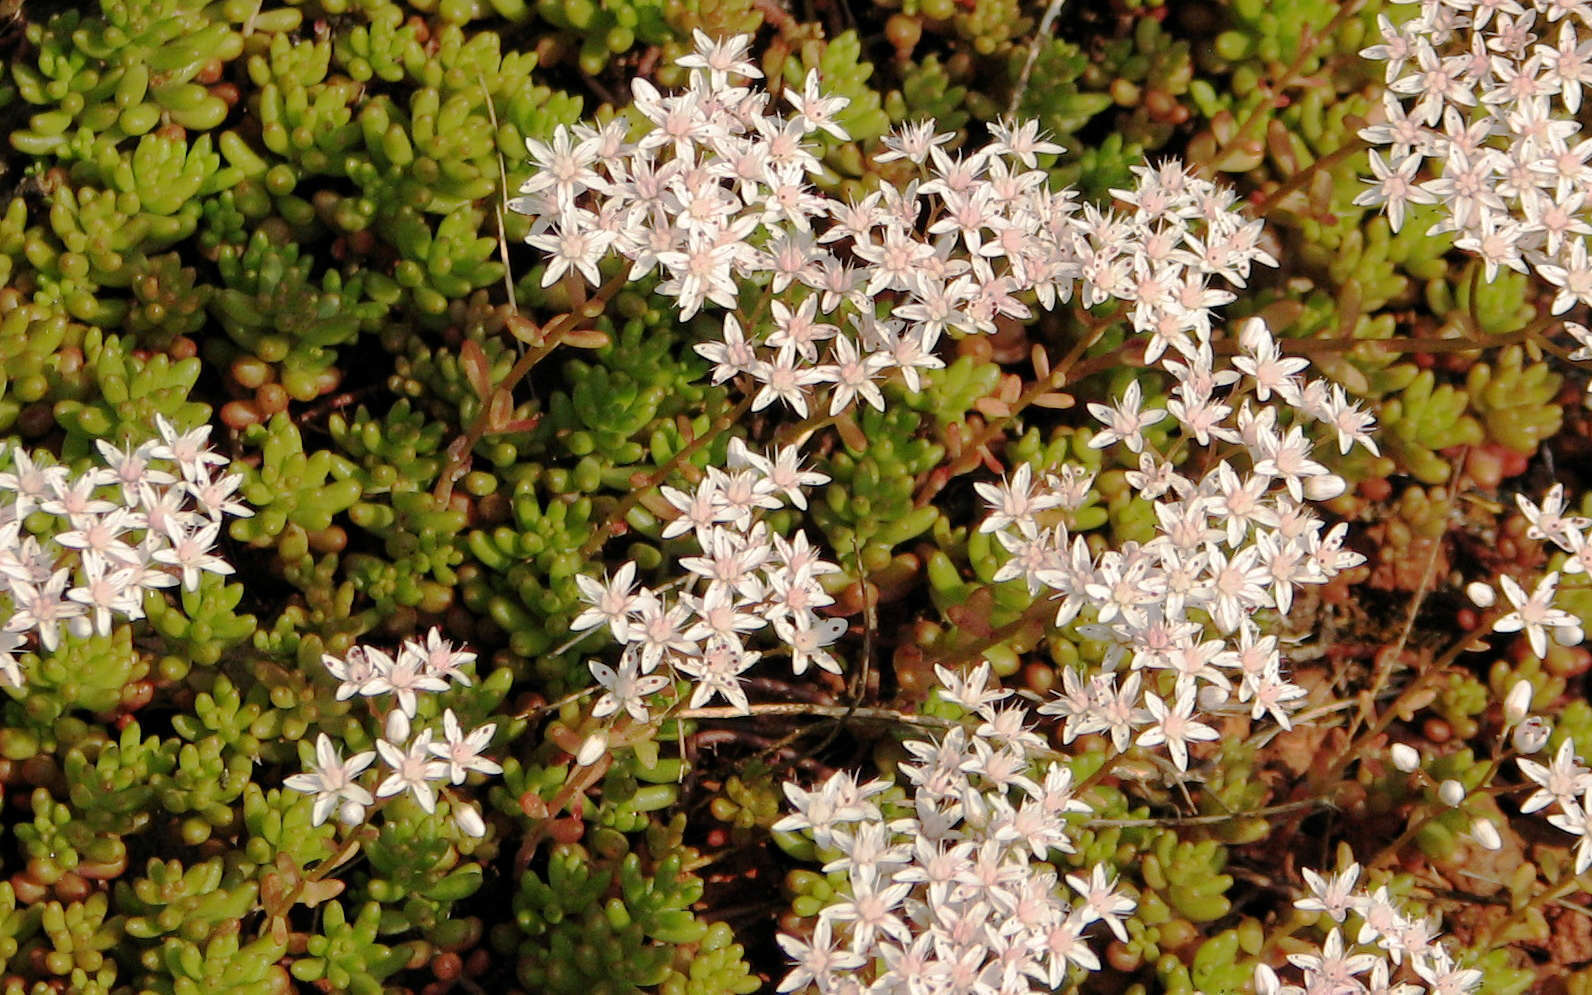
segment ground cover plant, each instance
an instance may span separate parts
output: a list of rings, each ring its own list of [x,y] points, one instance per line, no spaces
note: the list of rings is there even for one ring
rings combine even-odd
[[[1592,11],[1568,0],[1019,3],[971,0],[783,5],[772,0],[315,0],[0,2],[0,785],[0,984],[7,993],[390,992],[1581,992],[1592,986],[1592,724],[1583,629],[1592,607],[1592,502],[1588,497],[1592,183],[1581,96],[1592,80]]]

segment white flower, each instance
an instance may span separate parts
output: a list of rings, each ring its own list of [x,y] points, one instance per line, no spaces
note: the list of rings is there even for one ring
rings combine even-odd
[[[781,993],[797,992],[816,984],[821,992],[829,990],[837,978],[848,976],[861,969],[867,962],[865,957],[850,950],[839,947],[832,933],[833,918],[820,916],[815,924],[811,941],[805,941],[782,933],[775,937],[780,947],[795,963],[776,990]]]
[[[650,721],[650,714],[644,699],[669,685],[669,679],[662,675],[642,675],[639,671],[639,656],[634,647],[628,647],[622,656],[618,671],[595,659],[588,662],[589,669],[606,693],[595,704],[592,714],[594,718],[602,718],[623,709],[637,722]]]
[[[209,448],[208,440],[212,426],[204,425],[180,434],[162,415],[156,414],[157,427],[163,442],[151,448],[148,454],[155,458],[168,460],[177,463],[185,479],[194,480],[207,473],[207,465],[224,466],[230,462],[228,457]]]
[[[1302,872],[1311,896],[1294,901],[1294,907],[1301,910],[1324,912],[1339,924],[1344,921],[1348,912],[1355,908],[1355,887],[1362,868],[1358,863],[1351,863],[1342,873],[1325,877],[1308,868],[1303,868]]]
[[[1556,570],[1543,577],[1529,598],[1511,576],[1504,575],[1499,578],[1500,585],[1515,610],[1499,618],[1493,625],[1493,631],[1506,633],[1524,630],[1534,653],[1539,657],[1545,657],[1547,649],[1547,630],[1577,627],[1577,620],[1567,612],[1551,607],[1560,575]]]
[[[1516,763],[1522,773],[1538,785],[1538,789],[1521,804],[1521,812],[1529,814],[1556,802],[1567,812],[1574,807],[1576,799],[1592,787],[1592,772],[1580,764],[1573,739],[1565,737],[1549,765],[1544,765],[1524,757],[1517,758]]]
[[[1533,503],[1523,495],[1516,495],[1517,506],[1530,523],[1526,534],[1529,539],[1551,541],[1568,550],[1575,546],[1574,533],[1592,524],[1584,517],[1564,514],[1566,507],[1564,485],[1556,483],[1545,494],[1540,506]]]
[[[316,762],[312,771],[286,777],[283,783],[287,788],[316,795],[311,821],[316,827],[324,823],[334,808],[338,808],[340,821],[351,825],[363,819],[363,809],[373,803],[371,793],[353,780],[370,766],[376,756],[375,752],[368,751],[357,754],[344,761],[326,734],[321,733],[316,744]]]
[[[374,650],[367,650],[376,666],[376,673],[366,685],[365,694],[372,695],[390,692],[396,694],[401,709],[407,715],[413,717],[417,708],[416,692],[440,692],[448,689],[448,681],[426,671],[426,660],[415,654],[401,652],[396,662],[387,654]]]
[[[332,676],[338,679],[340,683],[336,693],[336,700],[341,701],[357,695],[373,695],[379,692],[372,688],[372,683],[378,673],[378,662],[370,655],[380,651],[371,651],[359,646],[353,646],[341,661],[330,654],[323,655],[322,662]]]
[[[570,624],[571,631],[580,632],[607,623],[615,639],[622,643],[628,641],[631,614],[637,610],[647,593],[644,588],[639,593],[635,588],[636,564],[627,561],[604,583],[584,574],[576,574],[574,579],[582,599],[590,606],[582,611]]]
[[[1104,430],[1094,434],[1087,443],[1090,449],[1101,449],[1120,441],[1136,454],[1144,448],[1142,433],[1144,429],[1162,420],[1167,415],[1167,410],[1158,408],[1141,411],[1142,392],[1139,382],[1135,380],[1129,384],[1119,402],[1113,406],[1091,403],[1086,406],[1091,414],[1107,426]]]
[[[844,97],[825,97],[821,94],[818,69],[809,69],[800,93],[789,87],[784,91],[786,99],[790,101],[797,113],[797,118],[811,131],[822,130],[842,142],[850,141],[850,135],[833,119],[833,115],[844,109],[850,102]]]
[[[154,553],[154,561],[180,567],[183,588],[192,591],[198,589],[201,571],[225,576],[234,573],[234,568],[223,559],[210,553],[217,541],[220,527],[219,521],[211,521],[192,531],[175,522],[168,523],[167,535],[171,545]]]
[[[103,636],[110,633],[112,613],[124,615],[132,619],[143,618],[139,594],[141,589],[131,584],[133,570],[126,568],[116,569],[108,560],[95,551],[84,551],[81,558],[84,574],[80,585],[69,590],[67,596],[83,605],[92,613],[93,631]]]
[[[799,675],[804,674],[810,664],[825,670],[838,675],[842,672],[841,664],[826,650],[848,629],[845,619],[825,619],[803,626],[797,626],[787,618],[779,618],[773,623],[777,634],[791,649],[792,657],[791,661],[793,674]]]
[[[418,658],[424,672],[430,676],[449,679],[465,687],[472,687],[472,678],[461,669],[476,660],[476,654],[462,648],[455,649],[450,642],[443,638],[440,629],[433,627],[428,633],[424,644],[407,640],[400,652],[407,652]]]
[[[453,709],[447,708],[444,714],[444,743],[429,743],[429,751],[446,763],[450,782],[461,785],[471,771],[491,775],[502,773],[502,767],[493,760],[480,756],[480,751],[486,747],[496,730],[496,723],[488,723],[464,735]]]
[[[746,58],[752,38],[748,35],[733,35],[716,41],[701,29],[693,29],[694,52],[676,59],[676,64],[682,67],[708,70],[712,84],[717,87],[724,86],[730,73],[753,79],[761,79],[764,75]]]
[[[1178,770],[1187,770],[1188,762],[1187,743],[1191,742],[1214,741],[1220,737],[1216,729],[1195,719],[1194,683],[1190,682],[1182,685],[1178,691],[1173,705],[1169,707],[1159,695],[1150,694],[1145,696],[1144,703],[1155,723],[1136,739],[1138,745],[1149,747],[1165,744]]]
[[[421,808],[429,814],[435,810],[435,789],[432,782],[446,778],[449,764],[430,758],[432,731],[428,729],[422,731],[410,744],[407,749],[402,749],[385,739],[378,739],[376,743],[377,751],[393,772],[377,786],[376,797],[386,797],[410,791]]]
[[[1031,534],[1037,529],[1035,517],[1040,512],[1061,506],[1061,497],[1047,489],[1034,489],[1032,466],[1024,461],[1008,480],[1004,479],[998,484],[982,482],[974,483],[974,491],[992,507],[992,513],[980,523],[978,532],[991,533],[1015,525],[1023,532]]]

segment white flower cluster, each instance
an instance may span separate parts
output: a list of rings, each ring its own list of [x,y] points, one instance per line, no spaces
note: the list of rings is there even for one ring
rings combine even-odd
[[[703,555],[682,558],[680,564],[688,573],[688,587],[676,598],[635,583],[635,564],[626,562],[605,583],[583,574],[575,578],[588,607],[572,623],[572,630],[583,631],[604,625],[625,648],[617,670],[597,660],[588,665],[605,692],[593,710],[598,719],[622,710],[641,723],[651,718],[645,699],[671,683],[658,668],[695,683],[689,707],[697,707],[719,695],[743,712],[750,707],[739,677],[763,655],[748,648],[746,638],[771,626],[791,655],[792,671],[799,676],[811,666],[839,674],[842,666],[826,649],[846,628],[844,620],[820,618],[817,610],[834,602],[818,579],[837,570],[798,532],[793,539],[771,532],[761,515],[786,503],[806,508],[805,487],[829,481],[825,475],[801,468],[798,448],[784,445],[767,456],[750,451],[738,438],[730,440],[728,470],[710,466],[692,493],[664,486],[661,494],[680,513],[662,532],[665,539],[692,533]]]
[[[322,662],[339,682],[336,698],[392,696],[398,705],[387,713],[375,750],[361,752],[345,760],[325,732],[318,737],[310,770],[284,779],[286,787],[315,796],[312,824],[323,824],[335,809],[341,822],[351,825],[361,822],[375,799],[409,793],[427,814],[436,811],[438,784],[463,785],[471,772],[493,775],[503,772],[499,763],[480,755],[496,731],[496,722],[465,732],[452,708],[445,709],[440,743],[435,728],[412,729],[418,706],[417,693],[442,693],[453,683],[468,687],[473,681],[465,669],[474,663],[476,654],[453,646],[433,627],[424,643],[408,639],[395,658],[377,648],[356,646],[342,659],[326,654]],[[485,835],[485,826],[478,810],[468,802],[450,798],[451,814],[462,831],[475,838]],[[372,791],[357,780],[380,755],[389,774]]]
[[[786,95],[797,113],[787,119],[767,112],[768,95],[737,84],[761,74],[744,59],[749,38],[714,41],[699,33],[687,91],[664,98],[643,80],[633,82],[635,105],[651,127],[632,143],[623,124],[558,130],[550,144],[528,142],[537,170],[513,206],[536,217],[528,241],[551,254],[544,284],[573,269],[595,284],[597,261],[613,250],[632,260],[631,281],[661,269],[659,293],[676,298],[684,318],[709,301],[733,311],[741,305],[739,280],[761,289],[772,328],[750,340],[737,312],[725,315],[721,340],[697,346],[714,364],[715,383],[746,376],[759,385],[754,410],[780,399],[805,416],[818,385],[830,384],[828,411],[835,415],[859,398],[883,408],[878,382],[889,370],[916,391],[921,370],[942,366],[933,351],[943,333],[995,332],[997,317],[1029,318],[1028,295],[1049,308],[1078,294],[1087,307],[1114,299],[1130,304],[1133,326],[1150,337],[1146,356],[1187,355],[1194,378],[1211,330],[1211,310],[1234,296],[1209,285],[1214,278],[1241,286],[1254,263],[1276,264],[1260,245],[1261,225],[1235,213],[1233,194],[1172,164],[1136,170],[1138,187],[1113,193],[1135,208],[1128,216],[1076,204],[1072,190],[1052,192],[1035,156],[1059,151],[1032,126],[994,126],[995,141],[966,157],[946,152],[931,125],[905,127],[886,139],[878,161],[907,160],[921,176],[846,205],[812,190],[804,180],[822,168],[806,140],[818,130],[845,137],[835,119],[845,101],[821,96],[815,75]],[[705,595],[673,605],[634,587],[628,564],[606,583],[580,581],[591,609],[577,620],[577,631],[607,622],[628,651],[617,668],[591,664],[606,691],[597,711],[648,715],[642,700],[667,682],[656,670],[662,660],[698,682],[694,705],[719,694],[745,709],[736,676],[756,657],[743,648],[741,635],[772,623],[793,647],[797,674],[810,658],[826,669],[839,668],[822,649],[839,631],[818,625],[812,610],[829,602],[814,580],[825,566],[798,537],[792,551],[807,566],[797,571],[750,513],[789,489],[774,474],[797,475],[798,451],[787,448],[758,468],[743,447],[730,471],[711,470],[695,495],[665,492],[681,514],[665,536],[694,529],[705,555],[684,565],[709,583]],[[1254,354],[1260,384],[1340,425],[1341,437],[1363,439],[1367,422],[1337,391],[1296,392],[1293,368],[1267,341]],[[1326,471],[1307,459],[1308,445],[1297,427],[1288,437],[1253,436],[1269,446],[1267,478],[1281,480],[1298,498],[1304,479]],[[1224,383],[1191,381],[1174,407],[1205,444],[1228,407],[1211,396]],[[765,563],[785,574],[758,575]]]
[[[900,770],[914,788],[911,814],[888,817],[876,799],[891,786],[878,779],[860,785],[846,772],[837,773],[811,792],[789,783],[784,790],[795,812],[774,825],[775,831],[809,833],[831,873],[844,870],[849,893],[821,910],[810,939],[781,935],[777,941],[796,963],[777,991],[940,993],[963,992],[1009,993],[1050,992],[1062,986],[1070,969],[1100,970],[1100,962],[1083,935],[1097,921],[1126,941],[1125,919],[1136,907],[1103,866],[1062,879],[1046,859],[1075,851],[1065,821],[1070,814],[1091,811],[1073,796],[1070,770],[1054,760],[1038,766],[1045,740],[1028,727],[1029,710],[1020,703],[1001,704],[1011,692],[989,688],[990,668],[987,662],[965,676],[938,667],[942,697],[963,707],[977,723],[976,729],[954,727],[941,741],[907,740],[912,758]]]
[[[1013,555],[995,579],[1024,579],[1032,591],[1053,590],[1060,598],[1058,626],[1085,619],[1078,631],[1108,645],[1107,659],[1092,678],[1068,668],[1061,697],[1040,710],[1065,717],[1064,741],[1092,732],[1108,735],[1116,749],[1165,746],[1179,770],[1187,769],[1189,743],[1217,739],[1217,730],[1199,717],[1223,709],[1234,695],[1254,719],[1268,714],[1287,728],[1290,704],[1305,694],[1283,676],[1277,642],[1251,616],[1265,608],[1288,612],[1295,585],[1323,583],[1363,558],[1341,549],[1343,525],[1327,535],[1305,498],[1342,492],[1343,483],[1314,461],[1301,424],[1279,425],[1292,412],[1330,423],[1345,450],[1356,441],[1370,447],[1369,423],[1323,382],[1301,378],[1304,361],[1284,359],[1259,318],[1243,325],[1235,371],[1217,371],[1207,335],[1171,339],[1161,364],[1177,382],[1165,409],[1144,410],[1136,384],[1117,405],[1090,407],[1109,428],[1092,440],[1097,447],[1122,444],[1141,456],[1129,483],[1154,506],[1160,532],[1151,542],[1093,554],[1055,518],[1076,506],[1091,480],[1069,466],[1037,487],[1027,465],[1002,484],[977,486],[994,511],[983,524]],[[888,820],[871,799],[888,786],[879,780],[860,787],[844,773],[811,791],[785,786],[796,812],[774,828],[810,831],[820,850],[833,851],[825,871],[846,869],[851,895],[822,909],[812,939],[779,938],[797,964],[780,990],[861,991],[873,969],[879,991],[1026,993],[1059,987],[1070,968],[1100,968],[1082,933],[1097,918],[1125,939],[1121,920],[1135,905],[1116,890],[1103,865],[1066,878],[1076,900],[1059,887],[1057,872],[1036,863],[1072,851],[1065,816],[1089,809],[1071,796],[1067,768],[1053,762],[1038,768],[1045,740],[1028,730],[1026,709],[996,706],[1009,692],[984,690],[990,668],[986,663],[966,678],[938,667],[943,694],[980,718],[976,730],[953,729],[941,742],[912,741],[902,772],[915,787],[913,817]],[[1185,477],[1150,446],[1142,431],[1171,415],[1186,443],[1232,447],[1199,481]],[[1416,962],[1418,971],[1452,971],[1444,952],[1435,947]],[[1342,940],[1330,940],[1320,967],[1336,970]],[[1400,921],[1393,936],[1413,940],[1417,923]]]
[[[1560,315],[1577,303],[1592,304],[1592,271],[1586,238],[1592,231],[1588,194],[1592,187],[1592,140],[1579,139],[1583,84],[1592,84],[1592,37],[1581,34],[1589,19],[1585,6],[1552,0],[1418,0],[1419,11],[1400,22],[1379,14],[1381,41],[1360,54],[1386,64],[1387,89],[1380,121],[1360,131],[1361,137],[1387,153],[1371,152],[1372,186],[1354,201],[1360,205],[1383,205],[1395,232],[1401,227],[1407,204],[1439,204],[1441,219],[1428,233],[1456,232],[1456,245],[1480,257],[1489,281],[1502,266],[1524,273],[1532,270],[1559,289],[1551,310]],[[1424,161],[1431,160],[1439,175],[1419,180]]]
[[[1519,770],[1538,787],[1519,807],[1524,815],[1557,806],[1546,818],[1552,825],[1579,838],[1575,859],[1575,875],[1592,868],[1592,773],[1581,764],[1574,739],[1566,737],[1547,766],[1527,758],[1547,745],[1552,730],[1543,718],[1527,715],[1532,695],[1529,683],[1523,680],[1516,684],[1505,706],[1505,719],[1514,730],[1510,741],[1521,755],[1515,759]],[[1581,621],[1569,612],[1552,607],[1560,576],[1559,571],[1546,572],[1529,596],[1518,583],[1506,575],[1498,579],[1513,610],[1494,621],[1494,632],[1524,632],[1536,656],[1546,656],[1550,636],[1558,645],[1575,646],[1585,640]],[[1562,570],[1567,574],[1592,573],[1592,519],[1567,513],[1563,485],[1551,487],[1539,505],[1518,494],[1515,501],[1530,524],[1526,538],[1550,542],[1569,555]],[[1491,607],[1496,597],[1490,586],[1477,581],[1466,590],[1479,607]]]
[[[1562,646],[1575,646],[1584,641],[1585,634],[1579,620],[1568,612],[1552,607],[1560,577],[1559,571],[1550,571],[1541,578],[1530,595],[1510,576],[1501,576],[1498,581],[1513,610],[1497,619],[1492,627],[1495,632],[1524,632],[1534,653],[1539,657],[1546,656],[1549,639]],[[1554,484],[1538,506],[1523,495],[1516,495],[1517,505],[1530,524],[1526,538],[1550,542],[1570,556],[1562,568],[1565,574],[1592,573],[1592,521],[1583,516],[1567,515],[1563,484]],[[1472,585],[1468,593],[1484,607],[1490,607],[1495,598],[1489,587]]]
[[[64,467],[14,445],[10,447],[10,469],[0,475],[0,593],[9,598],[11,614],[0,634],[0,681],[19,688],[24,678],[15,655],[32,632],[45,652],[57,649],[63,628],[77,638],[110,633],[114,618],[142,619],[144,593],[180,585],[184,590],[198,590],[201,572],[230,575],[234,568],[213,554],[224,514],[251,517],[252,512],[233,498],[243,478],[214,472],[230,461],[207,447],[208,425],[182,434],[157,414],[160,440],[118,447],[99,439],[97,446],[106,463],[74,478]],[[34,513],[57,517],[56,523],[40,536],[27,526]]]
[[[660,271],[659,294],[675,298],[685,319],[709,301],[726,309],[721,340],[698,347],[714,364],[714,383],[744,376],[757,384],[754,411],[779,399],[805,417],[816,390],[829,384],[828,411],[835,415],[859,398],[882,409],[881,378],[892,374],[917,391],[920,371],[944,365],[933,353],[942,334],[994,333],[999,318],[1030,318],[1029,295],[1046,308],[1071,300],[1076,286],[1086,307],[1114,298],[1133,304],[1135,324],[1154,336],[1149,356],[1208,331],[1208,308],[1232,297],[1207,286],[1216,277],[1241,285],[1254,262],[1276,263],[1258,246],[1261,226],[1232,212],[1233,194],[1171,165],[1140,172],[1140,189],[1117,193],[1139,208],[1131,220],[1077,204],[1072,190],[1051,191],[1036,156],[1062,150],[1041,138],[1035,125],[995,124],[990,145],[966,155],[945,151],[931,123],[905,127],[885,140],[877,161],[907,160],[921,175],[902,186],[885,186],[853,204],[843,203],[808,186],[807,177],[823,170],[809,140],[819,130],[845,138],[835,118],[847,101],[820,95],[816,73],[809,73],[802,91],[784,91],[795,113],[787,118],[769,111],[769,94],[739,84],[762,74],[745,59],[748,37],[715,42],[698,33],[698,52],[680,61],[692,70],[686,91],[663,97],[645,80],[633,80],[634,108],[646,119],[646,132],[632,143],[622,118],[600,128],[558,129],[550,144],[528,141],[536,171],[512,206],[536,217],[527,241],[551,254],[544,285],[573,269],[597,284],[597,262],[612,250],[631,260],[629,281]],[[742,308],[743,282],[769,303],[767,334]]]
[[[1323,583],[1364,558],[1341,548],[1346,525],[1326,531],[1307,499],[1341,493],[1344,483],[1312,458],[1312,445],[1293,413],[1329,423],[1345,452],[1355,441],[1373,450],[1368,419],[1347,403],[1340,388],[1300,377],[1305,361],[1282,358],[1262,320],[1244,321],[1234,370],[1216,370],[1209,341],[1180,346],[1160,364],[1176,381],[1164,408],[1145,408],[1136,382],[1116,405],[1089,404],[1091,412],[1108,427],[1089,443],[1098,448],[1120,444],[1139,455],[1139,469],[1127,475],[1129,485],[1154,508],[1158,534],[1151,541],[1093,553],[1058,520],[1089,489],[1090,479],[1076,472],[1053,476],[1038,488],[1026,466],[1004,484],[977,486],[994,511],[980,529],[994,533],[1011,556],[995,579],[1023,578],[1032,591],[1050,590],[1060,599],[1056,625],[1078,622],[1079,633],[1108,646],[1098,673],[1064,670],[1062,695],[1041,710],[1065,717],[1064,740],[1098,732],[1109,736],[1116,749],[1165,746],[1178,770],[1188,769],[1188,743],[1217,739],[1217,731],[1198,717],[1224,709],[1235,696],[1255,720],[1267,715],[1288,728],[1290,705],[1305,694],[1283,676],[1277,637],[1263,634],[1253,615],[1269,608],[1286,615],[1297,586]],[[1184,444],[1228,446],[1198,480],[1185,476],[1149,445],[1142,430],[1171,416]]]
[[[1307,869],[1303,870],[1311,895],[1293,903],[1297,909],[1322,913],[1337,924],[1358,922],[1358,929],[1330,928],[1324,941],[1312,951],[1290,953],[1286,960],[1300,972],[1303,985],[1285,984],[1269,965],[1258,964],[1254,978],[1255,995],[1302,995],[1329,992],[1339,995],[1386,993],[1393,995],[1464,995],[1479,990],[1484,975],[1479,969],[1459,967],[1439,941],[1439,923],[1433,919],[1406,915],[1384,885],[1368,892],[1358,886],[1361,866],[1352,862],[1340,874],[1323,876]],[[1405,962],[1424,985],[1392,981]]]
[[[1285,358],[1260,320],[1245,324],[1233,369],[1215,369],[1212,310],[1235,298],[1213,280],[1242,287],[1255,263],[1277,264],[1261,245],[1262,225],[1237,213],[1234,195],[1173,163],[1135,169],[1135,188],[1113,192],[1130,213],[1078,205],[1072,190],[1052,191],[1036,156],[1060,151],[1029,125],[996,124],[989,146],[966,154],[946,152],[931,123],[899,129],[876,160],[915,165],[918,177],[845,205],[807,186],[822,167],[807,142],[818,130],[845,137],[835,119],[845,101],[824,97],[810,74],[787,119],[769,112],[769,95],[740,84],[761,75],[745,58],[749,38],[715,42],[699,34],[687,91],[669,97],[636,80],[635,106],[648,128],[635,142],[624,124],[558,130],[550,143],[528,142],[538,170],[513,206],[536,217],[528,242],[550,253],[544,286],[572,271],[597,284],[597,262],[612,250],[631,260],[630,281],[654,272],[687,319],[709,301],[727,310],[720,339],[697,347],[714,364],[713,381],[755,385],[754,410],[782,400],[804,418],[816,406],[836,415],[859,398],[881,409],[886,375],[917,391],[942,334],[994,333],[998,320],[1030,318],[1029,303],[1122,301],[1146,354],[1176,381],[1166,408],[1146,411],[1136,384],[1116,405],[1089,408],[1106,426],[1093,445],[1123,444],[1142,457],[1130,483],[1155,509],[1162,535],[1097,557],[1059,521],[1091,482],[1071,467],[1036,489],[1026,466],[1003,486],[979,488],[997,509],[986,525],[1013,556],[1000,575],[1060,595],[1059,626],[1088,613],[1081,631],[1112,646],[1098,675],[1066,674],[1066,694],[1046,710],[1066,715],[1066,738],[1106,732],[1119,750],[1164,745],[1183,769],[1190,743],[1216,738],[1195,710],[1223,707],[1234,694],[1249,714],[1289,724],[1289,705],[1304,693],[1283,677],[1275,637],[1262,637],[1254,612],[1289,609],[1295,584],[1321,583],[1359,561],[1305,504],[1341,493],[1344,483],[1313,458],[1305,422],[1324,422],[1345,453],[1356,441],[1374,452],[1370,418],[1324,381],[1303,379],[1304,360]],[[1055,872],[1033,874],[1025,862],[1068,847],[1063,815],[1076,810],[1061,767],[1031,779],[1033,736],[1010,709],[975,731],[915,745],[918,819],[886,824],[864,790],[844,776],[811,793],[788,788],[801,813],[786,821],[839,848],[853,896],[823,911],[812,945],[784,939],[799,961],[784,988],[850,986],[884,956],[879,983],[906,991],[1027,991],[1029,983],[1057,985],[1069,965],[1098,966],[1079,936],[1090,922],[1130,911],[1100,871],[1076,882],[1082,905],[1059,899]],[[626,648],[618,667],[590,665],[605,691],[594,713],[650,717],[644,698],[669,684],[659,665],[696,681],[693,707],[719,695],[746,710],[738,676],[757,657],[742,640],[770,623],[792,647],[795,669],[840,667],[823,648],[840,630],[813,613],[830,601],[814,580],[826,565],[804,541],[770,535],[757,517],[806,485],[794,447],[760,458],[735,441],[728,469],[710,468],[694,493],[664,492],[679,513],[664,536],[694,533],[705,555],[682,561],[696,585],[675,603],[636,584],[632,563],[606,581],[579,579],[589,609],[574,622],[578,632],[604,624]],[[1220,449],[1199,481],[1182,476],[1166,454],[1148,451],[1143,429],[1171,415],[1187,444]],[[842,922],[850,940],[838,950],[833,935]],[[1131,658],[1126,681],[1113,672]]]

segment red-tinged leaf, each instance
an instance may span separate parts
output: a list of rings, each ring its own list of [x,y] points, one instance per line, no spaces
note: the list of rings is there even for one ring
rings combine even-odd
[[[1048,354],[1042,345],[1035,343],[1032,347],[1030,353],[1030,360],[1035,370],[1036,375],[1040,380],[1050,377],[1051,367]]]
[[[466,339],[462,344],[459,355],[459,364],[479,399],[486,401],[492,394],[492,385],[488,360],[480,345],[473,340]]]
[[[545,340],[543,330],[534,322],[520,314],[511,314],[506,321],[507,328],[514,337],[527,345],[534,347],[541,346]]]
[[[341,894],[346,886],[344,881],[334,878],[328,878],[305,883],[301,886],[298,897],[298,904],[312,908]]]
[[[1273,161],[1279,168],[1283,176],[1291,176],[1299,170],[1298,159],[1287,128],[1280,120],[1274,118],[1268,123],[1266,139],[1268,151]]]
[[[488,418],[487,422],[488,430],[495,433],[504,431],[503,426],[512,418],[512,401],[507,391],[497,391],[491,395],[488,410]]]
[[[561,338],[562,342],[575,348],[594,349],[601,348],[609,344],[609,336],[603,331],[596,329],[583,329],[564,333]]]
[[[1032,403],[1039,407],[1057,410],[1065,410],[1075,407],[1076,401],[1072,395],[1058,392],[1047,392],[1036,397]]]
[[[528,418],[512,419],[491,430],[496,433],[504,433],[508,434],[532,431],[539,423],[542,417],[539,413]]]
[[[1011,416],[1011,409],[1008,404],[996,397],[984,397],[974,401],[974,408],[989,418],[1004,418]]]

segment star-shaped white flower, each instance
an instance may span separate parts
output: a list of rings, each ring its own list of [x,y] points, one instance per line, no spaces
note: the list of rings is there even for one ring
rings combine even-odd
[[[1572,629],[1579,625],[1576,618],[1563,610],[1553,608],[1552,604],[1560,574],[1554,571],[1543,577],[1531,595],[1527,597],[1522,587],[1507,575],[1500,577],[1500,584],[1515,610],[1497,620],[1492,629],[1497,632],[1525,632],[1534,653],[1539,657],[1545,656],[1547,649],[1547,629]]]
[[[364,807],[373,803],[371,793],[353,780],[374,762],[376,754],[369,750],[343,760],[327,735],[323,733],[318,738],[316,749],[316,763],[311,771],[286,777],[283,783],[287,788],[316,795],[311,821],[316,827],[324,823],[334,808],[338,809],[340,821],[349,824],[357,823],[363,816]]]

